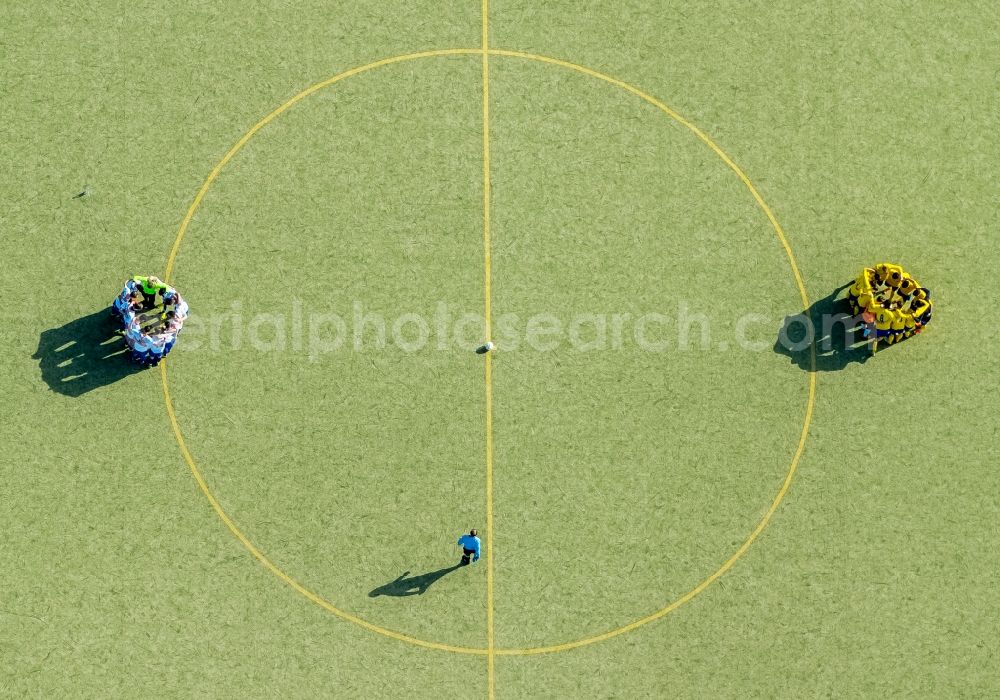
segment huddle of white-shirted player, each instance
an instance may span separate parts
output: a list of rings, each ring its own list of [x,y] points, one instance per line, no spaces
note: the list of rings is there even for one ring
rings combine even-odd
[[[188,315],[189,309],[188,305],[176,290],[153,276],[147,277],[138,276],[126,281],[121,292],[112,304],[113,315],[122,322],[121,331],[130,350],[130,358],[140,366],[156,366],[172,349]]]

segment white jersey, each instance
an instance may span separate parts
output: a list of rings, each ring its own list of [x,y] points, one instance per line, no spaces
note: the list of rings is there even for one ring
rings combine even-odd
[[[126,338],[129,333],[141,333],[141,327],[138,319],[134,311],[130,309],[126,309],[123,313],[122,316],[125,327]]]
[[[189,311],[189,306],[178,293],[174,292],[174,298],[172,306],[172,312],[175,319],[182,323],[187,318]]]
[[[166,347],[169,341],[173,339],[170,335],[163,333],[159,334],[153,335],[147,338],[151,346],[151,350],[153,354],[162,356],[166,354]]]
[[[115,300],[115,306],[120,309],[127,308],[130,299],[136,292],[139,286],[132,280],[125,281],[125,283],[122,291]]]
[[[126,341],[134,351],[142,353],[149,352],[153,346],[148,337],[140,331],[134,333],[130,331],[126,333]]]

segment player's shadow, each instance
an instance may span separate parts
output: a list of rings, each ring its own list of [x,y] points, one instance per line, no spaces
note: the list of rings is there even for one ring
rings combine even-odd
[[[42,379],[54,391],[67,396],[78,397],[97,388],[109,385],[142,370],[129,360],[127,347],[122,337],[115,334],[117,326],[108,308],[71,321],[62,326],[44,331],[40,336],[37,350],[32,357],[39,361]]]
[[[871,355],[868,345],[861,335],[861,317],[852,316],[849,301],[840,295],[851,283],[847,283],[836,289],[829,295],[817,301],[804,311],[785,318],[774,346],[774,352],[786,356],[801,369],[809,372],[812,367],[812,352],[815,351],[816,371],[842,371],[852,363],[865,363]]]
[[[459,563],[455,565],[408,578],[410,572],[406,571],[395,580],[374,589],[369,593],[369,597],[377,597],[381,595],[392,596],[399,596],[422,595],[434,583],[446,575],[461,567]]]

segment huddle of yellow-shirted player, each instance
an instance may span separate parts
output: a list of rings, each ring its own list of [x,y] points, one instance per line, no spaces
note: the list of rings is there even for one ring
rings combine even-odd
[[[876,351],[879,342],[893,344],[921,332],[931,319],[933,307],[930,290],[923,287],[899,265],[888,263],[880,263],[871,268],[863,269],[850,289],[848,297],[855,315],[861,314],[865,324],[864,335],[873,341],[872,350]]]

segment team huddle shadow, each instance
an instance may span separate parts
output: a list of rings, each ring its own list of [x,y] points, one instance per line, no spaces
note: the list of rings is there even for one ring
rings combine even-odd
[[[455,565],[408,578],[410,572],[406,571],[395,580],[374,589],[369,593],[369,597],[377,597],[381,595],[400,597],[398,596],[422,595],[434,583],[449,573],[460,568],[460,563]]]
[[[850,305],[846,297],[838,298],[850,283],[840,287],[802,312],[785,318],[774,346],[774,352],[788,357],[801,369],[811,372],[813,352],[815,352],[816,371],[836,371],[843,370],[852,363],[864,363],[872,355],[867,342],[862,336],[860,316],[852,316]]]
[[[112,384],[130,375],[142,371],[140,367],[129,361],[129,351],[121,335],[114,333],[118,327],[110,315],[110,310],[106,308],[44,332],[40,335],[38,347],[32,358],[39,361],[42,379],[54,391],[67,396],[78,397],[95,389]]]

